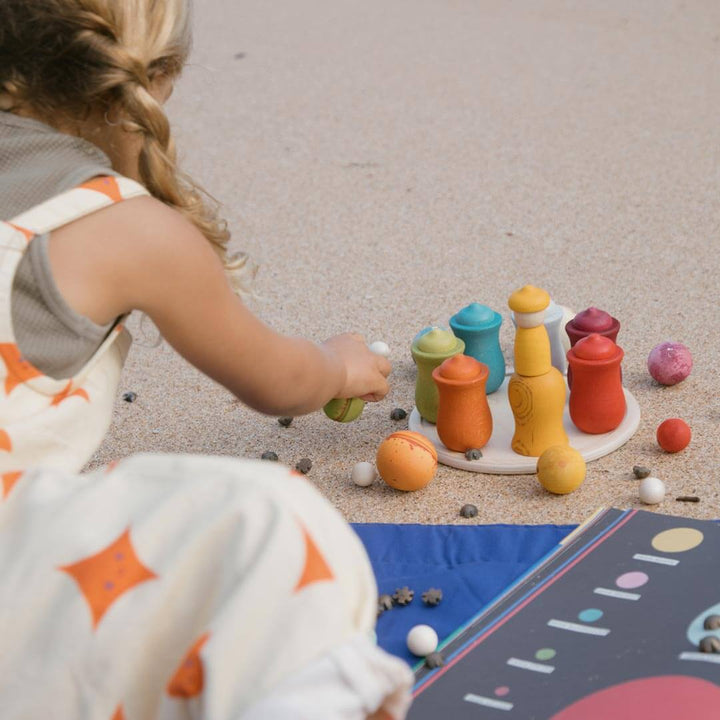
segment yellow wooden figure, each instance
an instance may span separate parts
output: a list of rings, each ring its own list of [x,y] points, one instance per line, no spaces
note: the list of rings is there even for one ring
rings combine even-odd
[[[544,323],[544,313],[550,302],[550,295],[545,291],[529,284],[512,293],[509,299],[509,307],[513,311],[516,328],[514,351],[515,371],[509,380],[508,397],[515,421],[515,430],[510,447],[517,453],[526,456],[538,457],[549,447],[568,443],[568,438],[563,426],[566,391],[565,379],[557,369],[552,366],[550,341]]]

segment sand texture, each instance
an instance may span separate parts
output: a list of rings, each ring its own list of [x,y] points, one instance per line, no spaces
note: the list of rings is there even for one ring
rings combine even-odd
[[[393,365],[391,394],[351,424],[332,423],[321,413],[295,419],[289,428],[247,409],[163,344],[155,348],[131,320],[136,339],[120,389],[113,427],[90,466],[141,451],[191,452],[253,457],[272,449],[290,466],[306,456],[314,463],[308,476],[351,521],[442,523],[577,523],[600,505],[639,506],[632,465],[647,465],[667,483],[668,495],[658,511],[707,518],[720,518],[720,396],[718,392],[720,237],[720,5],[711,1],[622,0],[397,0],[225,1],[197,4],[193,57],[168,106],[185,166],[222,203],[237,243],[261,264],[253,310],[276,330],[319,340],[349,329],[389,343]],[[584,486],[570,496],[549,496],[531,475],[491,476],[442,467],[425,490],[405,495],[378,483],[366,489],[352,486],[349,473],[356,461],[371,460],[384,436],[408,424],[389,419],[393,407],[413,408],[415,373],[409,349],[414,335],[427,324],[443,324],[463,306],[476,300],[502,313],[501,345],[510,359],[514,337],[506,300],[512,291],[528,282],[547,289],[555,301],[578,311],[596,305],[619,319],[625,384],[639,402],[643,416],[637,433],[619,450],[589,464]],[[696,363],[690,378],[674,387],[661,387],[647,374],[646,359],[653,346],[667,339],[687,344]],[[683,417],[693,428],[692,445],[677,455],[664,454],[655,443],[655,427],[667,417]],[[457,515],[463,503],[475,503],[481,512],[471,521]],[[675,502],[678,495],[699,495],[698,504]],[[138,394],[133,404],[119,398],[127,390]]]

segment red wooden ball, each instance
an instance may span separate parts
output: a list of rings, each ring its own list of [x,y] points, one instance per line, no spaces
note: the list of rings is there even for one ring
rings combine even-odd
[[[690,443],[691,437],[691,430],[687,423],[681,419],[677,418],[671,418],[664,421],[658,426],[656,434],[657,441],[661,448],[667,452],[672,453],[678,452],[684,449]]]

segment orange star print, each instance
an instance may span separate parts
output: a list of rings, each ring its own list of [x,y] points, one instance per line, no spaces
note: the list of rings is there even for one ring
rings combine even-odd
[[[132,543],[129,528],[105,549],[78,562],[57,568],[72,576],[76,581],[90,608],[93,620],[93,627],[96,628],[103,616],[114,602],[126,592],[143,582],[157,577],[157,575],[147,568],[138,558]]]
[[[5,392],[8,396],[14,388],[22,383],[43,374],[22,357],[18,346],[14,343],[0,343],[0,356],[6,365],[7,371],[5,382]]]
[[[69,382],[61,392],[54,396],[50,406],[56,406],[70,397],[77,396],[82,398],[89,402],[89,397],[87,393],[84,389],[80,388],[71,391],[72,381]]]
[[[100,176],[92,179],[80,185],[79,187],[99,192],[107,196],[114,202],[119,202],[123,200],[117,181],[112,176]]]
[[[3,499],[7,497],[14,486],[23,474],[21,470],[18,472],[10,472],[2,474]]]
[[[195,642],[186,655],[167,686],[167,692],[170,696],[182,698],[189,698],[197,696],[202,692],[204,684],[204,670],[200,651],[209,638],[209,633],[205,633]]]
[[[15,229],[23,234],[28,242],[34,237],[34,233],[27,229],[19,226],[12,223],[6,223]]]
[[[321,553],[305,528],[301,526],[302,532],[304,537],[306,552],[306,556],[304,568],[302,574],[295,587],[293,592],[298,592],[309,585],[321,581],[333,580],[334,576]]]

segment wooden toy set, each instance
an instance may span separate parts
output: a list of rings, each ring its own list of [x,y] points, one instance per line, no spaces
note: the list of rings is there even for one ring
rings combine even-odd
[[[620,322],[594,306],[576,315],[562,327],[563,311],[544,290],[527,285],[512,293],[508,302],[515,323],[514,368],[506,368],[499,342],[500,314],[475,302],[450,317],[450,330],[436,327],[423,329],[413,340],[411,351],[417,367],[415,407],[409,418],[409,429],[427,437],[435,447],[439,462],[470,471],[504,474],[536,473],[538,457],[554,445],[570,446],[587,461],[604,456],[624,444],[636,432],[641,414],[634,396],[622,386],[622,350],[616,343]],[[483,456],[469,460],[466,452],[479,449]]]

